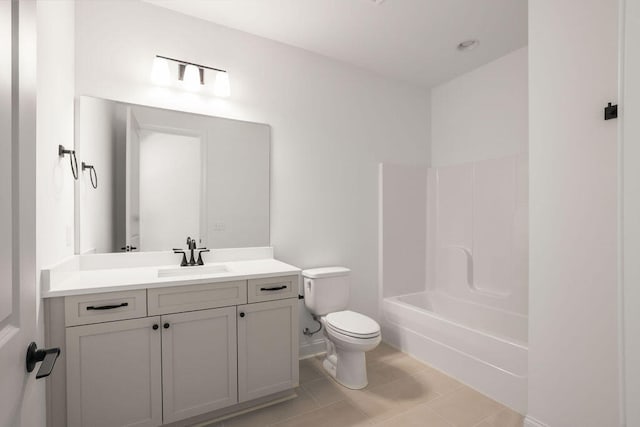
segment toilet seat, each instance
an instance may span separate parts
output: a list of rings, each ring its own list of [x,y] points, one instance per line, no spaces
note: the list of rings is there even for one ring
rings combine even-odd
[[[380,334],[380,326],[376,321],[366,316],[356,312],[345,310],[328,314],[325,318],[325,324],[327,329],[334,333],[354,338],[366,339],[378,337]]]

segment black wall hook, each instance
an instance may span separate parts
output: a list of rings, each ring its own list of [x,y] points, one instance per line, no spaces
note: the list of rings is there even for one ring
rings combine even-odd
[[[604,120],[608,120],[615,119],[618,117],[618,107],[617,105],[613,105],[611,104],[613,103],[609,102],[607,107],[605,107],[604,112]]]
[[[67,154],[69,154],[71,170],[74,178],[76,181],[78,178],[78,168],[75,150],[69,150],[64,147],[65,146],[59,145],[58,150],[58,155],[59,157],[63,157]]]
[[[98,185],[98,180],[96,171],[94,166],[92,165],[86,164],[85,162],[81,162],[81,167],[83,172],[87,169],[89,169],[90,178],[91,184],[94,189],[97,189]]]

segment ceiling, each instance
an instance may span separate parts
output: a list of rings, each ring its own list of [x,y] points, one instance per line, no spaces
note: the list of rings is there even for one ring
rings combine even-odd
[[[385,0],[381,3],[375,0],[142,0],[150,3],[225,26],[284,43],[358,66],[386,76],[425,87],[432,87],[508,53],[527,44],[527,0]],[[456,49],[457,44],[468,39],[479,39],[480,45],[471,51],[461,52]]]

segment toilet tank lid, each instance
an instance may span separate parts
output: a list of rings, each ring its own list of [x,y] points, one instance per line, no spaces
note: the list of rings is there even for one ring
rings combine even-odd
[[[309,278],[323,278],[343,276],[350,274],[350,269],[343,267],[338,267],[327,267],[311,269],[303,270],[302,273],[303,276]]]

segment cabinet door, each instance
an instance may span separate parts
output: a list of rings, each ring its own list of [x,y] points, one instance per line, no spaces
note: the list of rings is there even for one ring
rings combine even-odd
[[[168,423],[228,406],[237,403],[237,356],[236,307],[221,308],[167,315],[162,316],[162,327],[163,412],[164,422]]]
[[[238,381],[239,401],[243,402],[281,391],[293,388],[298,385],[298,311],[298,298],[243,305],[238,307]]]
[[[114,427],[127,426],[146,427],[162,425],[161,375],[161,330],[152,328],[160,323],[160,317],[146,318],[72,327],[66,328],[68,427]]]

